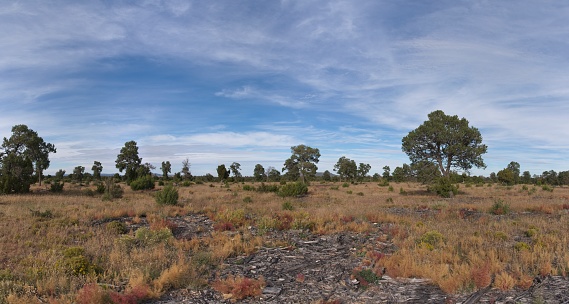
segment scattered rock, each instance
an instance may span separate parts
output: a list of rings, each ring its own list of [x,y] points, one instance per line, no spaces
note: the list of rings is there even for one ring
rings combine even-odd
[[[501,303],[569,303],[569,280],[563,277],[553,276],[535,279],[533,286],[527,290],[514,290],[506,292],[489,288],[470,294],[448,295],[428,280],[415,278],[407,279],[392,278],[384,274],[377,283],[365,286],[353,276],[355,269],[362,265],[361,249],[365,248],[387,253],[395,251],[395,247],[387,241],[377,241],[384,236],[381,225],[376,225],[376,231],[364,234],[348,233],[320,236],[297,230],[275,231],[265,236],[269,240],[285,241],[289,246],[277,247],[265,247],[248,256],[240,256],[228,259],[215,275],[223,277],[230,275],[257,278],[263,277],[267,284],[260,297],[243,299],[240,303],[317,303],[321,301],[332,303]],[[210,288],[199,290],[176,290],[168,293],[154,303],[166,304],[183,303],[233,303],[231,297],[221,294]],[[213,222],[203,215],[189,215],[168,219],[177,225],[173,232],[176,237],[187,239],[204,236],[212,232]],[[473,212],[466,217],[476,216],[477,212]]]

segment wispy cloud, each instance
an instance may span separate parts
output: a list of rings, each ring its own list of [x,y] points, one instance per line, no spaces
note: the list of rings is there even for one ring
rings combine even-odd
[[[279,157],[287,156],[289,146],[304,143],[321,146],[325,167],[345,153],[374,162],[374,170],[381,171],[381,162],[393,166],[406,160],[399,148],[401,137],[424,121],[430,112],[437,109],[464,117],[480,129],[491,150],[486,157],[491,171],[507,165],[509,156],[537,171],[547,168],[567,169],[569,162],[560,157],[569,143],[569,129],[563,127],[569,112],[569,78],[568,5],[561,2],[468,2],[446,1],[434,2],[353,1],[207,2],[170,1],[102,2],[39,1],[6,1],[0,4],[0,28],[4,29],[0,45],[0,136],[8,136],[11,125],[25,122],[58,146],[53,166],[68,166],[105,158],[112,165],[112,156],[126,140],[137,139],[149,158],[191,156],[201,163],[214,164],[217,159],[254,158],[273,160],[268,151]]]

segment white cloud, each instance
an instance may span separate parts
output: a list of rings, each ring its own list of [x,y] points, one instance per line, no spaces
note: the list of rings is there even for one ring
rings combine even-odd
[[[83,156],[96,157],[67,143],[78,142],[83,146],[111,151],[127,140],[141,138],[145,146],[226,147],[229,154],[248,147],[289,147],[303,141],[323,146],[352,145],[353,149],[373,145],[379,149],[399,146],[401,135],[422,123],[430,112],[437,109],[464,117],[481,130],[491,148],[520,158],[520,164],[538,158],[554,167],[559,155],[569,143],[568,129],[563,127],[569,112],[568,40],[569,28],[566,21],[569,9],[565,3],[518,2],[479,2],[397,3],[390,1],[301,1],[220,3],[171,0],[148,0],[134,3],[114,2],[75,2],[15,1],[0,4],[0,27],[3,31],[0,47],[0,108],[3,114],[0,127],[4,133],[13,124],[28,123],[43,134],[61,138],[59,160],[80,161]],[[137,82],[137,77],[152,74],[142,67],[126,80],[112,77],[124,67],[117,58],[143,58],[159,66],[164,62],[172,62],[173,75],[192,75],[165,94],[165,86]],[[182,96],[189,104],[198,102],[188,96],[194,93],[203,98],[187,120],[200,120],[192,124],[182,120],[165,123],[167,115],[179,114],[171,96]],[[264,115],[281,118],[287,116],[296,123],[277,125],[269,119],[244,128],[227,121],[231,115]],[[207,95],[238,100],[225,110],[207,99]],[[255,103],[259,112],[237,114],[236,107]],[[105,100],[90,100],[88,94],[112,87],[117,90],[97,97]],[[265,113],[266,105],[279,105],[286,114]],[[520,143],[539,152],[521,152],[511,143]],[[201,117],[215,112],[220,118],[212,123]],[[307,117],[326,117],[327,123],[308,121]],[[494,154],[487,156],[498,164],[503,156]],[[92,80],[94,70],[105,82]],[[205,149],[207,157],[223,157]],[[188,132],[182,134],[180,124],[188,125]],[[201,92],[199,86],[208,87],[209,92]]]

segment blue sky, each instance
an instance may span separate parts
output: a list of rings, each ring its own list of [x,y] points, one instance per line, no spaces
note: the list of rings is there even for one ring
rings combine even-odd
[[[94,160],[102,161],[104,173],[115,173],[115,158],[126,141],[136,140],[142,160],[158,167],[162,161],[171,161],[175,173],[187,157],[194,175],[213,173],[218,164],[241,163],[243,175],[251,175],[256,163],[281,169],[293,145],[304,144],[321,149],[319,171],[330,170],[341,155],[372,166],[372,174],[388,164],[392,169],[410,161],[401,150],[401,138],[425,121],[428,113],[440,109],[449,114],[467,118],[482,134],[489,151],[484,157],[488,169],[471,172],[486,175],[506,167],[511,160],[519,162],[523,171],[539,174],[545,170],[568,171],[569,124],[569,5],[562,1],[289,1],[165,1],[0,1],[0,137],[9,137],[12,125],[26,124],[58,149],[46,174],[62,169],[69,171],[80,164],[90,170]]]

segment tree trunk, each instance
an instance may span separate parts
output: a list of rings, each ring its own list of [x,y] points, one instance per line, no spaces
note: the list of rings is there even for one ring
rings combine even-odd
[[[42,171],[41,166],[38,165],[36,168],[36,173],[38,176],[39,187],[40,186],[41,186],[42,175]]]

